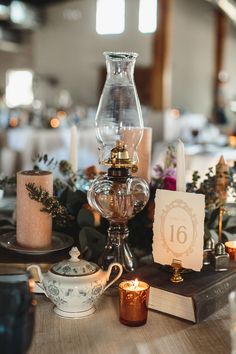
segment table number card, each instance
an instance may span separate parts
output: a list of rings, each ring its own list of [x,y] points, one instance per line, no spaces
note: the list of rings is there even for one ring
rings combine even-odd
[[[181,261],[183,268],[192,269],[196,271],[200,271],[203,263],[203,242],[204,236],[205,196],[201,194],[197,194],[163,190],[157,190],[155,198],[155,213],[153,231],[153,256],[155,262],[165,265],[171,265],[173,259],[177,259]]]

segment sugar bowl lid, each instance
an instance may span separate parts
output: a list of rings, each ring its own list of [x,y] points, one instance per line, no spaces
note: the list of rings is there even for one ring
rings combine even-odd
[[[88,262],[89,261],[79,259],[80,253],[77,247],[72,247],[69,253],[71,257],[70,259],[67,259],[53,265],[50,271],[55,274],[65,276],[80,276],[89,275],[93,274],[97,272],[99,268],[96,264]]]

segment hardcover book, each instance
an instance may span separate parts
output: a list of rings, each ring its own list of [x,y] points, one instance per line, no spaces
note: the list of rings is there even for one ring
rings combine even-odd
[[[205,266],[201,272],[186,271],[182,275],[185,280],[181,283],[175,284],[170,281],[171,273],[170,268],[161,265],[157,263],[150,264],[138,269],[134,272],[125,275],[125,279],[133,279],[138,278],[139,280],[146,281],[150,286],[150,294],[148,308],[156,310],[196,323],[201,321],[225,305],[228,301],[228,293],[236,288],[236,262],[231,262],[229,270],[222,272],[217,272],[213,269]]]

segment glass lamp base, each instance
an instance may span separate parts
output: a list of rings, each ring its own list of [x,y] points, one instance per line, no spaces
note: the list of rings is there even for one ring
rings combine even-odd
[[[99,260],[99,264],[102,268],[106,270],[111,263],[116,262],[120,263],[123,267],[124,272],[129,272],[134,270],[136,265],[136,261],[134,256],[133,256],[131,251],[127,242],[127,238],[129,234],[129,231],[127,226],[123,224],[110,224],[108,231],[108,236],[104,251]]]
[[[130,250],[127,240],[129,233],[127,222],[143,209],[148,201],[149,197],[149,187],[146,181],[141,178],[131,176],[128,168],[124,167],[110,167],[107,174],[97,177],[93,182],[88,192],[88,201],[91,207],[98,211],[103,217],[109,220],[110,224],[107,240],[104,251],[99,261],[99,264],[105,271],[112,262],[118,262],[123,266],[124,272],[129,272],[134,270],[136,266],[136,261]],[[120,163],[118,158],[121,158],[124,154],[126,158],[125,147],[123,147],[120,151],[116,152],[118,157],[116,159]],[[113,148],[112,153],[112,158],[115,153]],[[117,150],[119,150],[121,146],[117,146]],[[122,161],[127,159],[120,160]]]

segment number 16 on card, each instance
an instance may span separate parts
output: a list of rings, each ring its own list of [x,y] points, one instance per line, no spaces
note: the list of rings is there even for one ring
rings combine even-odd
[[[177,229],[178,230],[175,230],[175,226],[173,223],[171,226],[171,235],[170,242],[177,242],[181,244],[185,244],[187,242],[187,238],[186,227],[184,225],[180,225]]]
[[[205,205],[204,200],[204,196],[199,194],[161,190],[157,190],[155,201],[155,207],[153,249],[154,261],[163,264],[167,264],[171,265],[173,258],[181,260],[182,266],[186,268],[190,268],[196,270],[200,270],[202,266],[203,254],[204,220],[204,209]]]

